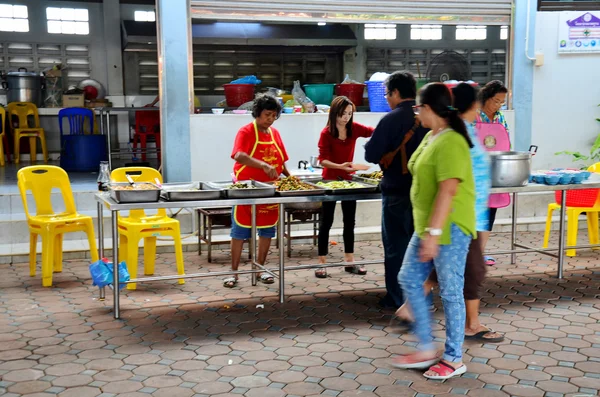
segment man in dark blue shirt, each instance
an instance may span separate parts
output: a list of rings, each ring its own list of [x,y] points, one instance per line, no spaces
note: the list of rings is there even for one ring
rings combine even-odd
[[[416,122],[414,111],[416,93],[416,80],[409,71],[399,71],[391,74],[385,82],[386,90],[386,98],[392,110],[381,119],[372,136],[365,146],[365,159],[369,162],[381,165],[384,175],[381,185],[382,195],[382,235],[385,257],[385,278],[387,294],[380,303],[384,307],[397,309],[404,303],[403,295],[397,279],[408,244],[414,232],[414,228],[410,192],[412,177],[407,168],[407,162],[422,140],[428,130],[419,126]]]

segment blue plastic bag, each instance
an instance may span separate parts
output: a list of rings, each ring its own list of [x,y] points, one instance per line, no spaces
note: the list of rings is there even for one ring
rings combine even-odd
[[[252,84],[256,85],[261,84],[262,81],[257,78],[257,77],[253,75],[249,75],[233,81],[229,84]]]
[[[103,260],[98,261],[90,264],[89,268],[94,287],[95,286],[102,288],[113,284],[114,273],[113,270],[113,265],[111,262],[107,262]],[[118,267],[120,281],[130,281],[130,276],[127,270],[126,264],[123,260]],[[122,289],[126,284],[120,282],[119,289]]]

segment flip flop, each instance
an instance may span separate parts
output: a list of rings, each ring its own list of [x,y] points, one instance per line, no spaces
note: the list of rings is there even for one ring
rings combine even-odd
[[[324,268],[319,269],[315,270],[315,276],[318,278],[327,278],[327,270]]]
[[[486,265],[490,266],[494,266],[496,264],[496,260],[493,257],[489,256],[484,256],[484,260]]]
[[[274,279],[271,275],[263,273],[260,277],[260,281],[265,284],[272,284],[274,283]]]
[[[366,269],[363,267],[359,265],[354,265],[352,266],[346,266],[345,269],[346,272],[355,274],[360,275],[366,275],[367,273]]]
[[[234,277],[230,277],[223,280],[223,286],[226,288],[233,288],[237,285],[237,281],[239,281]]]
[[[413,354],[402,355],[393,359],[391,365],[397,368],[402,369],[423,369],[431,366],[439,361],[439,356],[428,360],[416,359],[416,353],[411,353]]]
[[[486,338],[485,335],[492,333],[496,333],[496,332],[490,329],[489,329],[477,333],[473,335],[465,335],[465,340],[469,340],[487,343],[498,343],[503,342],[505,338],[504,335],[498,336],[500,337],[490,338]]]
[[[430,375],[424,374],[424,377],[434,380],[445,380],[466,373],[467,368],[464,364],[457,368],[456,369],[443,361],[439,361],[438,363],[430,367],[427,372],[432,371],[438,375]]]

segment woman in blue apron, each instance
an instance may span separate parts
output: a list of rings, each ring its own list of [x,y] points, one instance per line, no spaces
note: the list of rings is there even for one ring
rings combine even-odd
[[[507,88],[499,80],[489,81],[480,91],[479,94],[481,105],[476,121],[476,132],[483,147],[488,151],[509,151],[511,147],[508,125],[504,116],[500,109],[505,105],[508,92]],[[503,208],[510,205],[510,195],[506,193],[502,194],[494,194],[490,195],[489,206],[489,231],[480,233],[482,249],[484,250],[495,221],[496,213],[498,208]],[[486,255],[485,260],[486,264],[491,266],[495,264],[495,259]]]

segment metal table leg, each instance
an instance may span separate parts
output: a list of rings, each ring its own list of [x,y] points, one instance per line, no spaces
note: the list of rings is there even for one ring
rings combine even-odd
[[[257,267],[253,264],[258,260],[257,256],[256,243],[256,235],[257,231],[256,222],[256,212],[257,208],[256,205],[252,205],[251,214],[252,223],[251,224],[251,238],[249,243],[250,247],[249,246],[251,256],[252,270],[256,270]],[[252,285],[255,286],[257,285],[257,273],[252,273]]]
[[[559,236],[558,259],[558,265],[557,278],[562,279],[563,277],[564,262],[565,250],[565,227],[566,203],[566,199],[567,191],[562,189],[561,194],[560,219],[559,222]]]
[[[112,231],[113,255],[113,270],[114,274],[113,283],[113,300],[114,298],[113,306],[114,318],[119,320],[120,316],[119,275],[118,266],[119,251],[118,220],[118,211],[111,211]]]
[[[99,254],[101,261],[104,257],[104,241],[103,218],[103,206],[101,202],[97,202],[97,211],[98,233],[98,242]],[[99,290],[99,300],[104,302],[105,298],[105,287],[101,287]]]
[[[515,250],[516,241],[517,227],[517,217],[518,197],[517,193],[513,193],[512,214],[512,219],[511,242],[511,250]],[[512,252],[511,255],[511,264],[516,264],[516,253]]]
[[[285,276],[284,278],[285,270],[284,265],[285,259],[283,226],[285,218],[285,204],[281,204],[279,211],[279,220],[278,227],[280,228],[280,232],[278,233],[279,245],[279,299],[280,303],[284,303],[285,299]],[[289,235],[288,238],[292,238]]]

